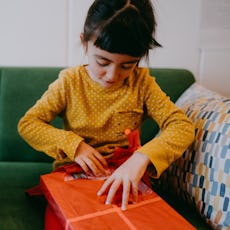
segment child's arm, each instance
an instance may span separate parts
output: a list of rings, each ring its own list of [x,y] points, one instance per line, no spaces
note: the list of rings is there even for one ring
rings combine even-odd
[[[194,125],[181,109],[179,109],[161,89],[157,83],[155,82],[153,78],[147,78],[144,91],[145,93],[145,104],[147,111],[149,117],[156,121],[160,129],[159,135],[148,142],[138,149],[138,152],[145,154],[149,158],[151,162],[154,166],[156,170],[156,174],[154,176],[158,178],[167,167],[176,160],[178,159],[194,140],[195,132]]]
[[[70,96],[68,95],[71,91],[71,77],[68,76],[68,70],[63,70],[60,74],[59,78],[49,86],[48,90],[44,93],[42,97],[38,100],[34,106],[29,109],[26,113],[20,120],[18,125],[18,129],[19,133],[30,146],[37,150],[45,153],[54,159],[61,160],[66,157],[74,161],[75,151],[78,146],[83,139],[75,133],[71,131],[60,129],[53,127],[50,123],[56,116],[65,110],[67,105],[67,101]]]

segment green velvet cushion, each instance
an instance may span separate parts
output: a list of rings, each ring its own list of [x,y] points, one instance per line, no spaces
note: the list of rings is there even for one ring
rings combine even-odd
[[[33,229],[34,230],[39,230],[43,229],[44,221],[44,212],[46,204],[44,197],[29,197],[25,194],[25,190],[34,186],[38,184],[39,182],[40,175],[48,173],[52,170],[52,163],[46,163],[18,162],[0,162],[0,202],[1,206],[0,211],[0,230],[16,230],[20,229],[27,230]]]
[[[51,161],[51,158],[42,153],[38,153],[27,145],[24,141],[18,134],[17,129],[17,125],[19,120],[30,107],[31,107],[47,88],[49,84],[57,78],[60,68],[9,68],[1,68],[0,89],[0,161]]]

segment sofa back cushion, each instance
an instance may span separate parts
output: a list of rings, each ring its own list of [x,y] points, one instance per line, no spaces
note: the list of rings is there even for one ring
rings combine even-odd
[[[25,113],[41,96],[48,87],[49,84],[57,78],[59,73],[62,68],[28,67],[24,67],[16,68],[10,67],[8,68],[0,68],[0,161],[33,161],[42,162],[47,161],[49,162],[53,160],[43,153],[40,153],[32,149],[19,135],[17,131],[17,125],[19,120]],[[150,74],[153,75],[158,83],[169,96],[175,102],[180,95],[194,82],[194,77],[190,71],[179,69],[150,69]],[[158,131],[158,128],[155,122],[146,118],[141,129],[141,139],[143,143],[153,138]],[[51,123],[57,127],[62,127],[62,121],[57,119]]]
[[[51,159],[47,156],[32,149],[19,135],[17,131],[17,125],[19,120],[25,113],[36,101],[42,94],[46,90],[48,85],[57,78],[59,72],[61,68],[1,68],[0,89],[0,161],[50,161]]]

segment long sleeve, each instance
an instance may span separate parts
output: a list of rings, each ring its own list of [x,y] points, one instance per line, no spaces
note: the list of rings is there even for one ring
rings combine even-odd
[[[149,116],[156,121],[160,128],[159,135],[141,147],[138,151],[147,155],[153,164],[156,170],[156,177],[159,177],[164,170],[174,161],[179,158],[192,142],[194,138],[194,127],[192,123],[182,111],[178,108],[171,102],[169,97],[163,92],[153,79],[150,79],[145,90],[146,93],[145,98],[145,103]]]
[[[60,160],[67,156],[69,159],[73,160],[76,149],[79,144],[82,140],[82,138],[73,132],[62,129],[58,129],[49,124],[55,117],[66,109],[67,101],[66,93],[69,91],[68,86],[65,79],[61,73],[59,78],[55,82],[50,85],[48,89],[32,108],[30,108],[24,116],[19,122],[18,127],[19,134],[25,139],[25,141],[35,149],[43,152],[55,159]]]

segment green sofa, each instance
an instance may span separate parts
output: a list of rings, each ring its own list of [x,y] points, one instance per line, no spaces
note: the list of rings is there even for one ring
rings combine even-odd
[[[18,134],[17,129],[17,125],[19,120],[23,115],[35,102],[42,94],[53,80],[57,78],[59,71],[63,68],[55,67],[50,68],[42,67],[1,67],[0,70],[0,202],[1,206],[0,211],[0,230],[6,230],[23,229],[21,230],[43,229],[44,223],[44,214],[46,203],[44,197],[29,197],[25,194],[25,190],[39,183],[39,179],[40,175],[48,173],[52,170],[52,159],[42,153],[35,151],[24,142]],[[155,76],[157,81],[162,88],[171,98],[175,102],[180,95],[195,81],[194,77],[191,72],[181,69],[150,69],[151,75]],[[170,204],[198,229],[209,229],[205,222],[195,210],[176,198],[168,194],[161,194]],[[143,124],[141,132],[142,134],[141,139],[143,143],[152,138],[158,131],[157,125],[151,120],[147,119]],[[58,127],[61,127],[61,120],[56,119],[53,124]]]

